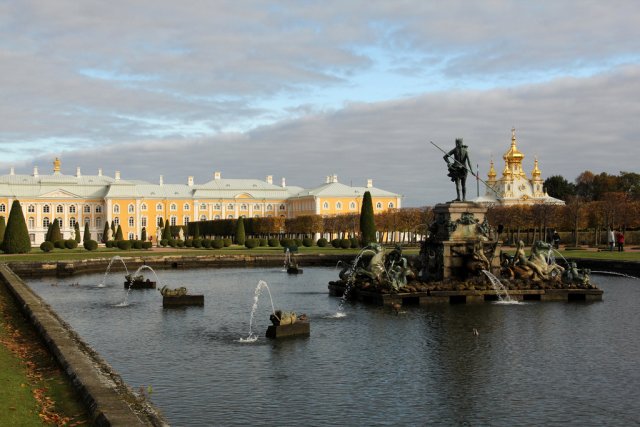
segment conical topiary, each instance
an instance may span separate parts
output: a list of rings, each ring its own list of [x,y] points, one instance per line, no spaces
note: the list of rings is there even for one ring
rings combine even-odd
[[[115,240],[119,241],[123,240],[123,234],[122,229],[120,225],[118,225],[117,228],[117,230],[115,234]]]
[[[106,243],[108,239],[108,233],[110,229],[108,220],[106,221],[104,226],[102,238],[102,243]]]
[[[27,227],[22,210],[22,209],[18,200],[14,200],[10,212],[5,231],[4,238],[2,242],[2,250],[6,253],[12,254],[15,253],[28,253],[31,249],[31,244]]]
[[[78,222],[75,222],[74,227],[75,237],[75,241],[78,243],[82,242],[81,241],[80,231],[80,227]]]
[[[85,223],[83,237],[83,243],[85,243],[90,240],[91,240],[91,235],[89,229],[89,222]]]
[[[55,243],[55,242],[63,239],[60,229],[59,221],[58,220],[54,218],[51,224],[50,225],[50,229],[48,233],[48,241]]]
[[[6,227],[5,218],[6,217],[2,216],[0,218],[0,243],[3,241]]]
[[[146,227],[143,227],[141,231],[141,238],[140,238],[142,241],[146,241],[147,240],[147,236]]]
[[[373,207],[371,195],[368,190],[364,193],[360,216],[360,221],[361,241],[363,247],[376,242],[376,231]]]
[[[244,245],[245,243],[245,237],[244,220],[242,217],[238,218],[238,219],[236,223],[235,236],[236,244],[240,245]]]

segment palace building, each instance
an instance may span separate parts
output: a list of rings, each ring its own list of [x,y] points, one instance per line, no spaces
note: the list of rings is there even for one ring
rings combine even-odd
[[[501,178],[497,179],[497,175],[492,159],[486,182],[487,186],[485,195],[477,198],[475,202],[487,205],[502,205],[506,206],[517,205],[552,204],[565,205],[564,201],[552,197],[547,194],[543,186],[544,181],[536,157],[530,179],[523,168],[524,154],[518,150],[515,132],[513,127],[510,148],[503,156],[505,163]]]
[[[190,176],[186,184],[164,184],[162,175],[157,184],[136,180],[123,180],[118,170],[113,177],[105,176],[100,168],[97,175],[82,175],[79,167],[74,175],[62,174],[60,160],[55,158],[53,173],[41,175],[35,166],[31,175],[16,174],[13,167],[8,175],[0,175],[0,216],[8,216],[12,202],[17,199],[21,203],[32,244],[37,245],[43,242],[49,225],[54,220],[58,220],[64,238],[70,238],[78,221],[82,233],[87,223],[93,240],[101,240],[105,222],[114,222],[122,227],[123,237],[131,239],[140,238],[143,226],[149,236],[155,236],[160,218],[172,225],[184,225],[191,221],[225,219],[244,217],[278,217],[292,218],[304,215],[320,215],[327,216],[350,213],[359,213],[365,191],[371,192],[375,213],[401,207],[401,195],[373,187],[372,179],[363,188],[340,184],[336,175],[327,176],[324,184],[312,189],[286,185],[284,177],[279,185],[274,185],[272,176],[267,176],[265,181],[254,179],[223,179],[220,172],[215,172],[211,181],[197,185]]]

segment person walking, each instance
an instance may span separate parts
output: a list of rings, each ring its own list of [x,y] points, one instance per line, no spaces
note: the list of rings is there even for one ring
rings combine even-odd
[[[616,242],[618,246],[618,252],[623,252],[624,250],[624,235],[622,232],[618,232],[616,238]]]
[[[607,234],[607,242],[609,247],[609,251],[613,251],[615,244],[615,238],[613,230],[610,228],[609,227]]]

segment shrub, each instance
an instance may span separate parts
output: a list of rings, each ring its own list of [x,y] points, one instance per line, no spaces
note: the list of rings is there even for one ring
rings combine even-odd
[[[185,246],[185,241],[181,239],[177,239],[179,240],[176,240],[177,246],[181,248]]]
[[[108,248],[112,248],[116,246],[115,243],[116,242],[112,240],[110,241],[106,241],[105,246]]]
[[[46,240],[53,242],[54,242],[54,246],[56,241],[61,240],[63,239],[62,235],[60,231],[59,222],[54,218],[50,224],[47,234],[47,236]]]
[[[201,248],[203,244],[202,239],[198,239],[193,239],[193,247],[196,248]]]
[[[235,235],[236,244],[240,245],[244,245],[246,240],[244,223],[244,219],[241,217],[237,220],[236,224]]]
[[[279,241],[281,247],[289,247],[294,246],[294,244],[292,239],[284,238]]]
[[[78,242],[74,239],[69,239],[64,241],[64,244],[67,249],[73,249],[77,248],[78,244]]]
[[[168,245],[173,248],[177,247],[177,240],[175,239],[168,239]]]
[[[186,239],[184,242],[184,246],[187,247],[193,247],[193,239]]]
[[[97,241],[88,239],[90,240],[86,240],[83,245],[85,249],[89,251],[93,251],[97,249],[98,248],[98,244]]]
[[[252,249],[258,246],[260,242],[259,241],[258,239],[250,238],[245,240],[245,247],[249,248],[247,249]]]
[[[227,238],[223,239],[224,248],[225,247],[230,247],[232,244],[232,239],[230,238]]]
[[[142,241],[142,248],[147,250],[152,248],[152,242],[148,241],[144,241],[143,243]]]
[[[142,249],[143,245],[143,242],[139,240],[136,240],[132,242],[132,245],[134,249]]]
[[[340,247],[343,249],[349,249],[351,246],[351,240],[349,239],[340,239]]]
[[[220,249],[224,247],[224,241],[221,239],[214,239],[213,241],[212,239],[211,247],[215,249]]]
[[[313,246],[314,242],[312,238],[304,238],[302,241],[302,245],[306,247],[310,247]]]
[[[360,216],[360,227],[362,243],[363,247],[376,242],[376,229],[374,217],[374,213],[372,200],[370,192],[366,191],[364,194],[363,199]]]
[[[133,242],[126,240],[118,240],[117,243],[117,247],[122,250],[130,250],[131,248],[131,243]]]
[[[162,239],[160,240],[160,244],[162,247],[166,247],[168,244],[168,239]]]
[[[10,212],[5,231],[4,238],[2,244],[2,250],[6,253],[28,253],[31,249],[31,244],[27,227],[22,210],[22,209],[18,200],[14,200]]]
[[[358,248],[359,246],[359,242],[357,238],[350,238],[351,246],[351,248]]]
[[[340,248],[341,246],[341,239],[334,239],[331,241],[331,245],[335,248]]]
[[[298,247],[303,246],[303,242],[302,239],[296,238],[294,239],[293,240],[294,245]]]
[[[54,242],[54,246],[59,249],[64,249],[66,248],[65,244],[65,240],[61,239]]]
[[[263,238],[259,239],[259,244],[261,247],[265,247],[268,246],[268,240]]]
[[[327,239],[325,238],[320,238],[317,242],[317,246],[320,247],[326,247],[329,243]]]
[[[40,245],[40,249],[45,252],[49,252],[54,249],[54,245],[52,242],[46,241]]]
[[[210,249],[212,244],[212,240],[210,239],[202,239],[202,246],[207,249]]]
[[[268,239],[268,246],[271,247],[279,247],[280,245],[280,241],[276,238],[272,238]]]

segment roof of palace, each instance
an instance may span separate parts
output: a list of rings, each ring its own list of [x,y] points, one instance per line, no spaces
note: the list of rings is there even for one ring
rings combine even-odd
[[[294,196],[295,197],[320,196],[325,197],[360,197],[368,190],[372,196],[383,197],[398,197],[399,195],[391,192],[373,187],[358,187],[350,186],[337,182],[333,182],[327,183],[312,189],[304,190]]]

